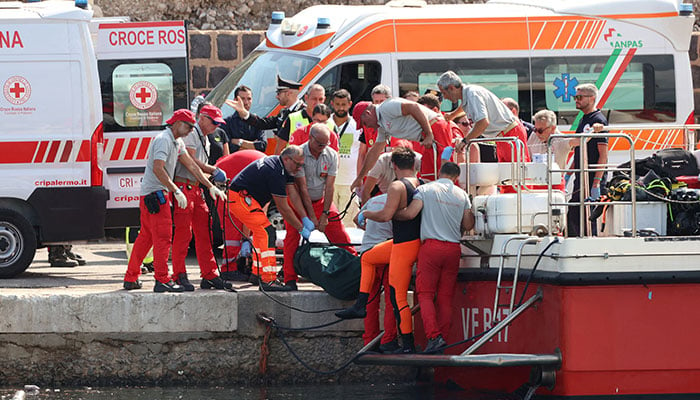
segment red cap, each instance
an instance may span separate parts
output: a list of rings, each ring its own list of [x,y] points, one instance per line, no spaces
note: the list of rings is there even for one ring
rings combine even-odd
[[[194,125],[196,122],[195,117],[193,112],[187,109],[177,109],[173,114],[171,118],[165,122],[169,125],[173,125],[177,121],[182,121]]]
[[[366,101],[362,101],[357,103],[353,109],[352,113],[353,119],[355,120],[357,128],[362,128],[361,118],[361,115],[371,103],[372,102]]]
[[[204,105],[200,111],[200,115],[204,115],[212,119],[215,123],[222,124],[227,124],[223,118],[222,113],[220,109],[212,105]]]

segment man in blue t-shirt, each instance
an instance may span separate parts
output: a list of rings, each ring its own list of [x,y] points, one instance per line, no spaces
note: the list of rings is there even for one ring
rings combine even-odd
[[[577,109],[581,110],[584,114],[577,128],[576,133],[594,133],[593,124],[601,124],[606,127],[609,123],[600,110],[595,107],[599,89],[593,84],[583,84],[576,87],[575,101]],[[587,165],[605,165],[608,161],[608,137],[595,137],[586,140]],[[597,200],[601,194],[601,187],[605,188],[605,171],[588,171],[586,184],[589,195],[586,199]],[[581,231],[580,222],[580,206],[570,206],[567,215],[567,233],[569,237],[578,236]],[[582,185],[580,172],[575,172],[571,202],[580,202]],[[571,139],[571,145],[576,146],[574,150],[574,159],[572,169],[579,169],[582,165],[581,158],[580,139]],[[590,235],[596,235],[597,229],[593,220]]]
[[[263,282],[268,283],[276,279],[277,270],[275,252],[276,233],[265,214],[264,207],[273,199],[277,208],[286,222],[300,233],[307,240],[314,226],[310,220],[299,221],[287,201],[287,185],[293,185],[295,176],[304,165],[304,155],[301,147],[293,145],[288,147],[278,156],[271,156],[262,158],[254,162],[242,170],[233,180],[229,194],[229,210],[238,220],[251,229],[253,248],[253,274]],[[290,194],[290,200],[294,207],[303,208],[300,198],[293,194],[297,192],[293,190]]]

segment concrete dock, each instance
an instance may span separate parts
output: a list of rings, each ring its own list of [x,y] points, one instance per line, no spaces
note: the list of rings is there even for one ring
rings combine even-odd
[[[188,276],[198,289],[188,293],[153,293],[153,274],[142,275],[143,290],[123,291],[122,285],[127,259],[123,242],[106,240],[101,242],[75,246],[74,250],[86,259],[87,265],[70,268],[51,268],[48,262],[46,249],[39,249],[31,267],[17,278],[0,280],[0,371],[0,386],[31,384],[56,386],[105,385],[217,384],[226,385],[376,381],[408,381],[416,375],[412,368],[351,366],[336,374],[320,375],[307,370],[290,353],[278,336],[278,331],[258,321],[257,315],[262,312],[273,317],[280,327],[299,328],[320,325],[337,320],[332,312],[308,313],[302,311],[332,310],[347,307],[350,303],[336,300],[311,283],[300,282],[298,292],[265,294],[249,283],[237,283],[236,292],[199,289],[199,271],[194,256],[187,259]],[[362,346],[362,320],[342,322],[322,329],[282,332],[291,348],[312,367],[321,370],[333,370],[352,357]]]

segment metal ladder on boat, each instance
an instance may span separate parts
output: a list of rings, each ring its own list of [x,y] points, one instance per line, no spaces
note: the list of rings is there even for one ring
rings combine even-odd
[[[510,290],[511,292],[510,301],[508,305],[508,314],[512,313],[515,300],[515,298],[523,250],[526,245],[533,245],[539,243],[543,238],[526,235],[518,235],[510,238],[503,243],[500,255],[500,261],[497,278],[496,287],[496,291],[494,300],[493,315],[497,315],[498,308],[506,305],[499,304],[499,298],[502,290]],[[509,254],[507,254],[507,246],[514,241],[521,241],[518,247],[516,262],[512,283],[509,285],[503,285],[503,271],[505,267],[505,261]]]

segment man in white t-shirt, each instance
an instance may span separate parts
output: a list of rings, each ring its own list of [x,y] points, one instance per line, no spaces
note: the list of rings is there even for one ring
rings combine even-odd
[[[541,110],[534,115],[533,120],[535,122],[533,134],[529,137],[527,144],[529,150],[531,154],[547,154],[547,143],[551,134],[560,134],[556,124],[556,116],[554,112],[550,110]],[[559,168],[564,168],[567,164],[567,158],[571,148],[569,140],[565,138],[553,139],[551,144],[554,160]]]
[[[335,125],[338,136],[339,144],[339,149],[338,153],[339,161],[337,174],[335,184],[335,191],[334,202],[341,212],[349,202],[352,193],[350,187],[357,174],[357,163],[360,145],[359,139],[361,132],[357,127],[354,119],[350,117],[349,112],[352,106],[351,94],[346,89],[340,89],[333,93],[331,99],[331,105],[334,111],[331,118]],[[358,201],[354,199],[342,221],[345,226],[351,226],[353,217],[358,211]]]

